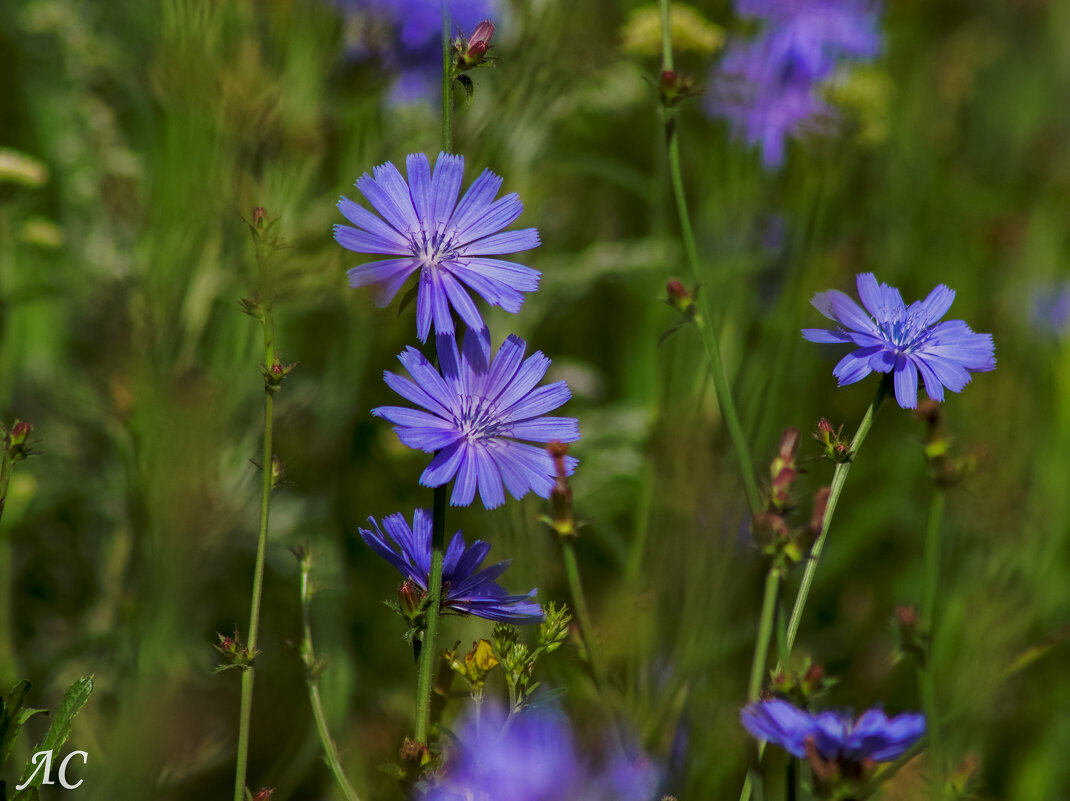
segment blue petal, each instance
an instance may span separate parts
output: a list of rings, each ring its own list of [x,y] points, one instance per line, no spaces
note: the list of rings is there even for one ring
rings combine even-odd
[[[510,193],[497,200],[474,219],[466,219],[464,225],[454,222],[457,227],[457,238],[465,246],[501,230],[516,220],[523,211],[523,205],[516,193]]]
[[[365,173],[356,181],[356,186],[385,220],[402,235],[413,233],[415,226],[410,225],[410,219],[415,216],[411,209],[411,204],[406,187],[402,198],[395,198],[373,177]],[[399,200],[410,206],[408,217],[399,205]]]
[[[581,438],[577,419],[564,417],[540,417],[515,423],[509,426],[509,435],[518,439],[545,443],[557,440],[564,442],[573,442]]]
[[[943,284],[941,284],[934,288],[921,304],[918,325],[923,328],[927,328],[940,320],[949,310],[955,298],[955,292]]]
[[[896,362],[893,379],[896,400],[903,409],[913,409],[917,408],[918,373],[913,361],[903,356],[899,356]]]
[[[499,467],[501,474],[510,493],[518,500],[531,490],[541,497],[548,498],[554,485],[554,467],[552,459],[544,449],[522,443],[503,440],[495,440],[489,450]]]
[[[512,380],[520,366],[523,359],[526,343],[514,334],[510,334],[502,343],[493,359],[487,376],[484,382],[484,392],[487,398],[495,400]]]
[[[454,414],[457,410],[457,400],[444,379],[420,351],[410,346],[398,356],[399,360],[419,386],[441,406]],[[442,357],[442,348],[439,352],[440,360]]]
[[[524,361],[511,382],[500,395],[492,399],[498,404],[499,408],[508,409],[518,402],[533,389],[544,376],[552,362],[541,351],[537,351]]]
[[[471,504],[474,498],[478,483],[476,459],[471,445],[464,443],[461,449],[461,460],[456,472],[454,488],[450,500],[450,506],[467,506]]]
[[[432,204],[432,181],[430,165],[425,154],[421,153],[407,155],[406,168],[410,197],[418,220],[424,223],[425,231],[432,218],[433,211]],[[433,225],[430,230],[434,230]]]
[[[533,228],[512,231],[504,232],[485,237],[464,246],[463,251],[466,256],[480,256],[517,253],[535,248],[541,245],[537,229]]]
[[[923,379],[926,392],[930,399],[939,402],[944,402],[944,388],[935,372],[929,365],[925,359],[916,355],[911,355],[911,359],[919,371]]]
[[[436,453],[431,462],[421,475],[419,481],[422,486],[429,487],[437,487],[447,483],[454,477],[461,463],[467,446],[466,441],[462,439]]]
[[[502,409],[501,414],[502,419],[506,421],[519,421],[545,414],[561,406],[571,398],[571,392],[565,381],[556,381],[533,390],[512,406]]]
[[[817,343],[830,344],[837,344],[848,343],[852,341],[849,335],[844,330],[811,329],[802,329],[802,335],[809,341]]]
[[[373,175],[376,182],[391,199],[404,222],[404,227],[398,230],[414,232],[420,229],[420,222],[413,205],[409,186],[395,165],[390,161],[373,169]]]
[[[459,529],[452,537],[444,555],[443,560],[442,577],[443,585],[450,584],[451,586],[462,577],[458,577],[457,572],[457,564],[464,558],[466,551],[462,533]]]
[[[436,401],[423,389],[410,380],[396,374],[384,371],[384,381],[389,387],[404,398],[428,410],[437,416],[451,421],[452,416],[441,404]]]
[[[418,339],[422,342],[426,342],[432,324],[432,287],[428,270],[421,270],[418,282],[417,305],[416,314]]]
[[[450,225],[460,233],[475,222],[491,205],[495,196],[501,187],[502,179],[490,171],[486,169],[471,185],[456,208],[450,219]]]
[[[486,509],[492,509],[502,505],[505,500],[501,474],[489,453],[484,447],[477,446],[472,448],[472,455],[475,461],[480,497]]]
[[[451,305],[457,312],[466,325],[472,328],[479,329],[484,328],[484,322],[475,304],[465,289],[461,287],[457,279],[444,270],[439,276],[443,287]]]
[[[341,245],[347,249],[359,253],[388,254],[392,255],[407,256],[411,255],[411,249],[406,242],[399,243],[396,236],[390,239],[349,226],[336,223],[334,227],[334,238]]]
[[[432,182],[434,217],[437,222],[443,224],[448,222],[454,210],[461,185],[463,176],[464,161],[463,156],[440,153],[436,162]]]
[[[878,347],[860,349],[843,357],[833,370],[833,375],[838,378],[839,386],[849,385],[861,380],[871,373],[870,357],[880,350]]]
[[[740,719],[745,729],[756,738],[776,744],[798,758],[806,757],[805,742],[812,732],[813,724],[811,716],[787,702],[779,700],[772,700],[750,704],[741,710]]]
[[[505,284],[482,274],[463,265],[459,261],[450,265],[449,269],[453,275],[478,294],[488,303],[501,308],[511,313],[518,313],[523,304],[524,297],[520,292]]]
[[[383,240],[392,242],[398,246],[398,250],[389,252],[403,253],[410,252],[411,245],[409,241],[394,228],[389,225],[380,217],[373,214],[355,202],[343,196],[337,204],[340,211],[350,222]]]
[[[388,545],[374,518],[369,517],[369,521],[376,530],[372,531],[361,528],[357,528],[364,542],[406,577],[414,581],[426,590],[426,582],[425,577],[420,575],[419,570],[413,568],[409,561]]]
[[[464,259],[467,271],[476,272],[495,283],[505,285],[521,292],[532,292],[537,290],[539,285],[540,273],[532,268],[512,262],[482,257]]]
[[[852,330],[874,334],[878,333],[876,326],[867,314],[848,296],[837,290],[829,290],[815,294],[811,302],[814,307],[825,316]]]
[[[461,584],[469,579],[490,552],[490,545],[483,541],[477,540],[461,554],[453,571],[452,579],[454,584]]]

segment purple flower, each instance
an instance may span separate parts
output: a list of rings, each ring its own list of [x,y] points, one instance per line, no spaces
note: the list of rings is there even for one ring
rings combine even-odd
[[[556,475],[554,463],[547,450],[515,440],[572,442],[580,437],[576,418],[543,416],[568,401],[572,394],[563,380],[536,388],[551,363],[539,350],[525,360],[526,342],[511,334],[491,359],[489,339],[467,331],[460,352],[453,337],[438,337],[438,351],[443,370],[440,374],[416,348],[409,347],[398,358],[415,381],[387,372],[384,381],[398,394],[427,411],[384,405],[372,413],[395,424],[395,431],[405,445],[436,455],[419,479],[423,486],[438,487],[457,477],[450,505],[467,507],[473,500],[477,486],[485,508],[492,509],[504,503],[503,485],[518,500],[530,490],[542,497],[549,497]],[[574,457],[565,456],[565,465],[570,476],[578,462]]]
[[[777,699],[749,704],[741,711],[741,723],[756,738],[778,745],[798,758],[807,758],[808,742],[812,743],[818,754],[826,760],[859,765],[866,760],[877,762],[891,761],[901,755],[924,734],[926,727],[924,715],[907,712],[889,719],[881,709],[869,709],[856,719],[850,714],[828,711],[816,714],[799,709],[786,701]]]
[[[376,59],[388,71],[398,75],[391,89],[390,101],[403,104],[438,99],[440,90],[442,66],[441,33],[441,0],[334,0],[351,19],[359,22],[351,28],[357,35],[349,44],[349,55],[358,60]],[[469,31],[482,20],[496,16],[499,4],[496,0],[449,0],[451,20],[455,30]]]
[[[525,595],[509,595],[495,580],[509,567],[510,561],[503,561],[482,570],[477,570],[489,553],[490,545],[478,540],[467,547],[461,532],[456,531],[444,555],[442,580],[443,584],[442,609],[462,614],[470,614],[490,620],[518,623],[533,623],[543,620],[543,611],[538,604],[530,601],[537,591],[533,589]],[[359,529],[362,538],[378,554],[394,566],[404,576],[426,594],[431,567],[432,545],[432,519],[428,510],[416,509],[412,529],[401,514],[389,515],[382,520],[385,535],[374,518],[368,518],[374,530]]]
[[[335,225],[335,239],[344,247],[359,253],[385,254],[396,257],[351,268],[348,272],[350,287],[379,284],[378,304],[385,307],[411,275],[418,272],[417,329],[420,341],[426,341],[432,322],[438,334],[454,334],[451,307],[469,327],[481,331],[485,324],[468,290],[472,290],[489,303],[516,314],[523,304],[523,293],[537,290],[540,274],[534,269],[493,257],[537,247],[540,241],[536,228],[502,231],[522,213],[523,206],[515,192],[495,200],[503,179],[486,169],[457,203],[464,168],[464,157],[440,153],[433,172],[424,153],[407,156],[408,183],[392,163],[383,164],[357,180],[356,185],[381,217],[343,196],[337,207],[354,226]]]
[[[857,289],[865,310],[843,293],[835,290],[817,293],[811,302],[824,315],[840,325],[834,329],[802,329],[803,336],[811,342],[852,344],[859,348],[840,360],[833,371],[841,386],[859,381],[874,371],[884,373],[893,372],[896,399],[902,408],[917,408],[918,372],[923,378],[926,392],[932,400],[944,401],[944,387],[959,393],[971,379],[970,373],[996,369],[992,335],[974,333],[963,320],[937,322],[948,312],[956,293],[941,283],[924,299],[906,307],[898,290],[878,281],[871,272],[857,275]]]
[[[649,760],[641,755],[630,758],[620,755],[601,767],[594,765],[579,751],[567,720],[559,715],[537,710],[526,710],[508,720],[502,708],[487,705],[478,724],[470,717],[459,729],[459,748],[450,753],[444,770],[426,797],[426,801],[560,801],[650,801],[656,797],[657,774]]]
[[[1030,322],[1039,332],[1059,338],[1064,337],[1070,329],[1070,282],[1065,281],[1059,284],[1036,287],[1031,294],[1031,307]]]
[[[760,145],[764,167],[773,169],[784,162],[786,137],[793,134],[820,131],[834,118],[834,111],[819,95],[820,84],[832,77],[841,60],[873,59],[880,51],[878,19],[874,4],[868,0],[739,0],[737,9],[741,16],[764,18],[766,23],[761,33],[749,41],[735,41],[728,47],[707,96],[707,113],[731,120],[735,133],[751,145]]]

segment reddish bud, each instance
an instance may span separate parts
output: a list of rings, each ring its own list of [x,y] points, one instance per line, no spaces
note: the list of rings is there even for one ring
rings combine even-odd
[[[16,420],[10,432],[10,442],[14,445],[20,445],[24,443],[26,439],[33,429],[33,424],[25,421]]]
[[[565,459],[569,449],[568,444],[558,440],[552,440],[546,447],[554,463],[557,476],[550,496],[553,510],[553,518],[548,521],[555,534],[560,537],[571,537],[576,535],[576,527],[573,512],[573,503],[572,492],[567,479],[567,467]]]
[[[252,218],[254,227],[262,230],[266,216],[266,212],[265,208],[261,206],[258,206],[253,209]]]
[[[274,792],[274,788],[261,788],[253,797],[253,801],[269,801],[272,797]]]
[[[699,93],[692,78],[674,70],[665,70],[660,73],[658,88],[661,101],[664,106],[669,107],[673,106],[682,100]]]
[[[495,24],[489,20],[481,21],[468,37],[461,36],[454,44],[456,52],[456,68],[462,72],[473,68],[484,62],[488,51],[491,46],[491,40],[495,30]]]
[[[410,580],[406,580],[399,588],[398,593],[398,603],[401,610],[408,618],[414,618],[422,609],[425,594],[423,590],[414,582]]]
[[[823,527],[829,499],[831,492],[831,487],[823,487],[815,494],[812,509],[810,525],[810,529],[815,537],[819,535]]]

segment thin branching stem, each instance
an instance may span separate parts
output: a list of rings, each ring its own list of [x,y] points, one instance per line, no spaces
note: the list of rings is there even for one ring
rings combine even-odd
[[[931,500],[926,530],[923,561],[924,567],[924,578],[922,599],[919,610],[919,627],[926,639],[924,658],[918,660],[917,673],[922,706],[926,719],[930,756],[929,763],[930,786],[938,790],[941,782],[940,775],[941,744],[936,697],[934,666],[932,657],[935,638],[935,608],[937,588],[939,579],[940,549],[940,532],[946,499],[945,490],[937,486]]]
[[[588,660],[598,690],[604,699],[608,688],[607,675],[597,645],[593,627],[584,592],[572,537],[558,537],[573,605],[584,641]]]

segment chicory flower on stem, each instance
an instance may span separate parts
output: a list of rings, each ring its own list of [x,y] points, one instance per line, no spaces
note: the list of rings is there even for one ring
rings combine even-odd
[[[962,320],[940,321],[948,311],[955,297],[955,292],[941,283],[924,299],[906,305],[897,289],[878,281],[871,272],[857,275],[857,289],[865,310],[845,294],[836,290],[817,293],[811,302],[821,313],[840,325],[833,329],[802,329],[803,336],[811,342],[855,345],[858,349],[843,358],[832,371],[841,386],[859,381],[874,371],[892,373],[896,400],[903,409],[917,408],[918,374],[922,376],[927,394],[933,400],[944,401],[944,388],[959,393],[971,379],[971,373],[995,370],[994,342],[991,334],[977,334]]]
[[[492,509],[505,502],[504,488],[519,500],[530,490],[546,499],[553,489],[556,473],[552,457],[543,449],[517,440],[573,442],[581,436],[576,418],[544,416],[569,400],[572,394],[563,380],[536,388],[551,363],[539,350],[524,360],[526,343],[515,335],[509,335],[492,358],[488,339],[469,330],[460,349],[452,337],[438,337],[438,354],[443,367],[440,373],[417,349],[410,347],[398,357],[414,380],[387,372],[384,380],[397,393],[423,409],[389,406],[373,409],[373,414],[394,423],[396,433],[405,445],[436,454],[419,479],[424,486],[439,487],[456,478],[450,502],[455,506],[467,506],[473,502],[477,487],[485,508]],[[578,462],[570,455],[564,459],[570,475]]]
[[[800,709],[785,700],[773,699],[747,705],[741,712],[741,723],[755,738],[778,745],[795,757],[809,759],[816,785],[827,787],[847,783],[853,785],[866,780],[871,764],[892,761],[905,753],[926,733],[925,715],[907,712],[890,718],[879,708],[869,709],[856,719],[849,713],[829,711],[814,713]]]
[[[406,160],[408,182],[391,162],[385,163],[357,180],[356,185],[381,217],[343,196],[337,207],[354,226],[335,225],[335,238],[343,247],[359,253],[380,254],[394,257],[351,268],[348,272],[350,287],[379,285],[377,304],[385,307],[413,274],[418,274],[416,309],[418,338],[426,342],[433,322],[437,334],[454,335],[453,309],[470,329],[482,330],[485,325],[470,290],[490,304],[517,314],[524,301],[523,293],[537,290],[540,273],[531,268],[495,257],[532,249],[541,244],[536,228],[502,231],[522,213],[523,205],[515,192],[495,200],[503,179],[486,169],[458,202],[464,167],[464,157],[440,152],[433,171],[424,153],[408,155]]]
[[[467,547],[460,530],[454,535],[443,557],[441,609],[459,614],[469,614],[491,620],[515,623],[534,623],[543,619],[543,608],[530,600],[536,593],[535,588],[524,595],[510,595],[495,580],[509,567],[510,561],[504,561],[478,571],[491,546],[480,540]],[[412,528],[401,514],[389,515],[382,520],[382,529],[374,518],[369,518],[372,529],[358,529],[365,543],[397,569],[407,579],[403,588],[420,600],[426,595],[431,567],[431,547],[432,521],[430,511],[418,508],[414,514]]]

